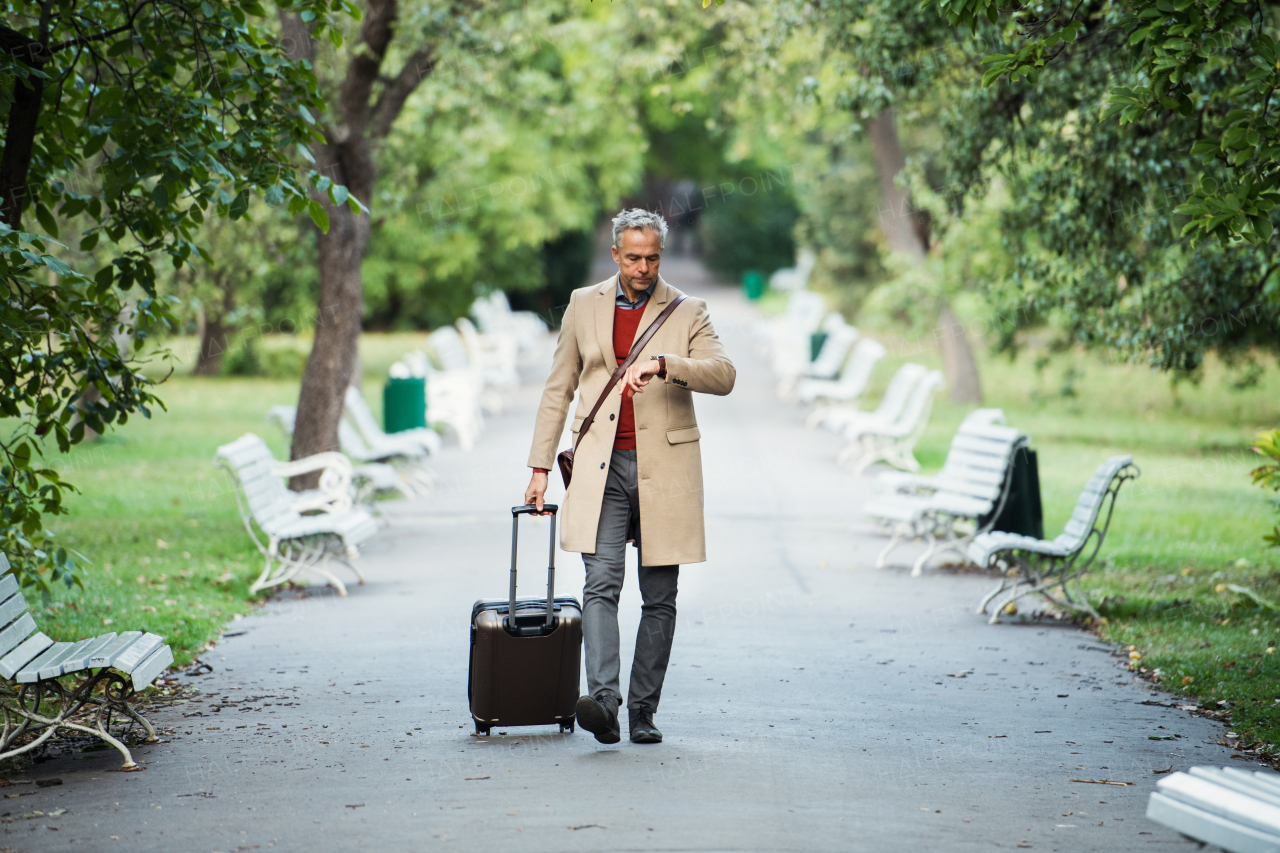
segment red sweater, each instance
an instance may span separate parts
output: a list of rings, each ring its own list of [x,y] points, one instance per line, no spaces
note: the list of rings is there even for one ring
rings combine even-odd
[[[643,308],[625,309],[615,306],[613,330],[613,345],[615,356],[619,365],[623,362],[631,349],[644,311]],[[613,449],[636,450],[633,396],[630,391],[625,391],[620,411]]]

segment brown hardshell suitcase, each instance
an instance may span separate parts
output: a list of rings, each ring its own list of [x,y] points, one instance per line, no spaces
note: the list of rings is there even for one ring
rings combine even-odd
[[[477,734],[488,734],[492,726],[560,725],[561,731],[573,731],[578,692],[582,641],[581,605],[574,597],[554,597],[556,505],[544,504],[543,511],[551,514],[547,595],[545,599],[516,599],[518,516],[538,512],[534,506],[513,506],[512,551],[508,600],[480,600],[473,605],[468,690],[470,706]]]

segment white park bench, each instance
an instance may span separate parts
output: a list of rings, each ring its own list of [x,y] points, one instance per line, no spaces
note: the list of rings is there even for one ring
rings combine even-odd
[[[883,568],[891,552],[904,541],[924,537],[929,545],[913,565],[912,576],[919,576],[927,563],[934,555],[950,551],[967,559],[966,547],[978,535],[988,531],[1004,507],[1011,487],[1014,455],[1018,449],[1027,446],[1029,438],[1019,430],[992,422],[999,410],[979,410],[965,419],[954,436],[941,472],[932,478],[889,471],[878,479],[879,485],[889,491],[864,505],[866,515],[882,526],[891,529],[891,539],[877,557],[876,568]]]
[[[390,368],[389,375],[393,378],[422,378],[426,381],[427,415],[432,424],[439,424],[451,430],[456,437],[462,450],[469,451],[483,430],[484,424],[481,401],[484,390],[482,382],[478,382],[473,370],[442,370],[435,367],[426,353],[419,350],[407,353]]]
[[[806,290],[798,290],[790,295],[786,308],[781,316],[764,321],[761,327],[763,352],[769,358],[774,374],[781,379],[801,375],[810,363],[811,347],[811,334],[818,329],[827,311],[825,300],[820,294]]]
[[[822,421],[829,406],[836,404],[850,405],[856,402],[865,392],[875,366],[886,354],[885,348],[879,343],[868,338],[859,339],[836,379],[804,379],[797,386],[796,395],[801,403],[808,404],[820,401],[824,404],[815,410],[806,421],[807,426],[815,426]]]
[[[484,411],[490,414],[498,414],[503,411],[504,403],[500,390],[487,381],[483,365],[473,361],[457,329],[453,326],[442,326],[431,333],[427,340],[427,347],[437,358],[445,373],[457,376],[466,376],[468,382],[474,386],[477,391],[479,404]]]
[[[535,313],[528,311],[512,311],[507,295],[502,290],[496,290],[487,297],[477,298],[470,309],[483,334],[504,334],[512,336],[517,342],[521,351],[526,352],[535,348],[545,339],[548,327],[545,321]]]
[[[351,419],[363,440],[374,450],[397,448],[403,447],[410,455],[419,448],[432,456],[440,451],[442,443],[439,433],[429,427],[418,427],[394,433],[386,433],[378,424],[362,394],[358,389],[349,386],[345,392],[344,403],[344,412]],[[395,454],[388,452],[388,456]]]
[[[314,572],[332,583],[343,597],[347,587],[327,569],[331,557],[348,566],[362,585],[365,579],[350,561],[359,557],[358,546],[379,530],[375,518],[362,508],[353,508],[350,489],[351,465],[345,457],[333,451],[290,462],[277,462],[262,439],[249,432],[235,441],[217,448],[214,462],[228,472],[235,484],[237,504],[246,530],[265,559],[264,569],[249,590],[255,592],[288,582],[304,571]],[[290,491],[282,478],[320,470],[320,487],[307,494]],[[265,544],[254,530],[255,525],[266,538]]]
[[[812,272],[816,265],[816,254],[810,249],[803,249],[798,252],[796,267],[780,269],[773,272],[770,277],[770,288],[779,291],[801,291],[806,288]]]
[[[479,366],[485,384],[499,391],[511,389],[520,384],[519,369],[519,345],[513,336],[497,333],[480,333],[469,319],[463,317],[456,321],[455,326],[466,350],[471,363]]]
[[[174,662],[173,652],[160,636],[142,631],[114,632],[76,642],[55,642],[38,629],[5,555],[0,558],[0,663],[0,677],[13,686],[0,695],[0,707],[4,714],[4,726],[0,741],[0,761],[38,748],[61,729],[95,736],[123,754],[125,770],[138,769],[127,746],[111,732],[113,714],[136,722],[146,731],[145,743],[157,743],[154,727],[132,706],[133,699]]]
[[[849,443],[837,458],[839,464],[848,464],[851,472],[857,476],[876,461],[884,461],[895,467],[911,471],[918,471],[920,466],[913,454],[914,446],[926,429],[936,393],[944,384],[943,375],[938,371],[927,371],[914,385],[899,416],[891,422],[873,422],[855,423],[845,427],[844,434]]]
[[[1149,798],[1146,817],[1198,841],[1234,853],[1272,853],[1280,849],[1280,776],[1272,772],[1198,766],[1183,772],[1176,772],[1159,780]]]
[[[795,362],[790,373],[779,373],[777,392],[780,398],[789,399],[799,384],[808,381],[830,381],[839,374],[859,336],[859,332],[855,327],[848,325],[838,313],[832,313],[823,321],[820,331],[825,332],[826,336],[815,358],[810,362],[807,357],[810,346],[806,352],[806,359]]]
[[[402,460],[397,452],[376,452],[365,443],[353,425],[344,417],[339,424],[339,445],[343,454],[356,460],[361,464],[351,464],[352,480],[352,494],[354,502],[371,507],[378,496],[396,492],[410,498],[430,490],[429,472],[427,482],[419,483],[416,479],[416,467],[425,453],[416,443],[404,449],[409,455]],[[297,410],[295,406],[275,405],[268,410],[266,420],[278,426],[290,438],[295,430]]]
[[[992,531],[977,536],[968,548],[969,557],[978,566],[988,568],[995,564],[1002,568],[1003,574],[999,585],[982,599],[977,612],[985,613],[992,600],[1002,592],[1009,589],[1009,596],[992,613],[990,624],[996,624],[1003,609],[1025,595],[1039,593],[1053,603],[1066,609],[1086,612],[1096,620],[1101,618],[1081,592],[1079,582],[1098,554],[1110,525],[1117,494],[1124,483],[1141,475],[1130,454],[1110,457],[1097,468],[1080,495],[1075,509],[1062,534],[1052,540],[1042,540],[1008,532]]]
[[[916,385],[929,371],[924,366],[912,363],[903,363],[893,375],[877,408],[871,411],[859,410],[854,401],[841,405],[820,406],[805,422],[811,428],[820,426],[842,435],[849,429],[868,424],[880,426],[892,424],[903,412]]]

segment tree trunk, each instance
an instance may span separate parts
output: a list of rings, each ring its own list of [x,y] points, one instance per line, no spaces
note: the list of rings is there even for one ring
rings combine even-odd
[[[369,216],[354,214],[344,206],[330,209],[330,227],[328,233],[319,235],[320,299],[313,345],[302,380],[296,424],[291,449],[291,458],[296,460],[321,452],[338,450],[337,431],[343,408],[343,398],[357,360],[358,342],[364,310],[361,265],[370,230]],[[293,477],[290,484],[293,489],[313,488],[319,477],[318,473]]]
[[[224,353],[228,347],[228,330],[222,321],[222,316],[211,319],[202,308],[198,317],[198,329],[199,349],[192,373],[197,376],[216,376],[221,374]]]
[[[370,215],[352,213],[346,205],[331,207],[323,194],[314,194],[317,201],[326,206],[330,217],[329,230],[318,234],[320,285],[320,300],[313,345],[302,380],[290,458],[295,460],[338,448],[338,430],[345,392],[358,363],[358,343],[364,311],[361,265],[371,231]],[[372,141],[385,137],[412,92],[434,68],[436,61],[433,46],[423,46],[412,51],[399,73],[392,77],[382,74],[382,64],[393,36],[398,12],[398,0],[367,0],[360,35],[335,98],[331,96],[335,124],[324,128],[326,143],[316,148],[317,169],[335,183],[344,185],[352,197],[370,206],[375,177]],[[309,31],[298,15],[281,12],[282,30],[289,58],[315,60],[315,46]],[[313,487],[319,482],[319,472],[292,478],[289,486],[297,491]],[[375,82],[381,87],[374,99]]]
[[[12,229],[20,230],[22,212],[28,201],[27,184],[35,136],[38,126],[44,84],[43,79],[33,76],[24,81],[15,78],[12,104],[4,139],[4,151],[0,161],[0,214]],[[41,42],[30,39],[6,27],[0,26],[0,48],[33,68],[40,69],[50,56],[47,49]]]
[[[917,264],[924,262],[929,246],[928,219],[912,205],[909,195],[895,180],[906,165],[896,128],[896,115],[892,109],[886,109],[876,116],[867,131],[878,165],[881,193],[880,222],[890,249]],[[965,404],[980,404],[982,400],[981,384],[976,361],[966,332],[944,295],[938,303],[938,329],[936,335],[949,386],[949,396],[953,402]]]

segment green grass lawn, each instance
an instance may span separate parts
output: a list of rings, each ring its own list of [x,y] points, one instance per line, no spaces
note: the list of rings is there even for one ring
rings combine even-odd
[[[35,615],[42,629],[59,641],[107,632],[144,629],[164,634],[173,645],[178,664],[186,664],[220,633],[225,624],[253,607],[247,588],[264,564],[242,526],[228,476],[211,463],[216,447],[250,431],[265,437],[278,458],[288,458],[287,437],[263,418],[270,405],[297,403],[298,380],[241,377],[193,378],[177,372],[159,388],[168,411],[157,411],[149,421],[141,417],[64,457],[52,454],[49,461],[83,492],[70,498],[71,515],[49,520],[64,542],[94,562],[82,571],[83,589],[57,589],[51,605]],[[421,346],[423,334],[365,336],[361,349],[367,397],[375,414],[380,416],[382,379],[391,363],[403,352]],[[266,341],[265,348],[297,347],[304,343],[285,338]],[[170,342],[179,357],[191,351],[190,340]]]
[[[1028,432],[1038,453],[1047,536],[1059,533],[1091,471],[1110,454],[1132,453],[1143,474],[1123,489],[1099,565],[1086,581],[1108,622],[1099,629],[1106,639],[1136,646],[1148,670],[1159,670],[1163,684],[1206,701],[1227,701],[1236,731],[1246,739],[1280,745],[1280,655],[1268,652],[1280,637],[1280,614],[1227,586],[1245,586],[1266,602],[1280,602],[1280,549],[1267,548],[1261,538],[1276,517],[1267,494],[1249,483],[1248,472],[1257,462],[1248,449],[1257,430],[1280,426],[1280,371],[1270,370],[1259,387],[1241,393],[1228,389],[1221,366],[1211,364],[1201,385],[1172,388],[1168,379],[1136,366],[1106,364],[1100,357],[1068,353],[1040,374],[1030,351],[1013,362],[980,354],[986,405],[1003,407],[1010,423]],[[140,419],[57,462],[83,493],[70,499],[72,514],[53,523],[66,542],[92,559],[80,591],[59,591],[38,622],[55,639],[73,639],[110,630],[146,628],[168,636],[181,663],[191,660],[235,615],[249,611],[248,585],[262,566],[243,529],[226,476],[210,464],[214,448],[250,430],[264,436],[282,459],[287,447],[284,436],[262,420],[269,405],[296,402],[297,380],[250,378],[195,379],[178,374],[160,389],[170,411]],[[381,410],[380,388],[388,366],[404,351],[421,345],[422,335],[365,335],[361,352],[368,399],[376,414]],[[969,408],[950,404],[941,394],[917,453],[927,471],[940,468],[955,429]],[[932,348],[895,347],[887,338],[892,355],[879,369],[867,406],[873,405],[896,365],[908,359],[938,366]],[[1064,371],[1074,370],[1075,397],[1061,395]],[[285,339],[264,341],[262,348],[305,347],[305,342]]]

